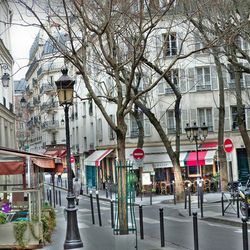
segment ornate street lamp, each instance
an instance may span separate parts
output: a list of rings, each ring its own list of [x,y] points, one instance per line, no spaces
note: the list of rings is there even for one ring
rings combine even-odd
[[[20,104],[23,109],[26,105],[27,103],[27,102],[25,98],[24,97],[23,95],[22,98],[20,100]]]
[[[191,142],[195,141],[196,147],[196,158],[197,176],[197,186],[200,176],[199,160],[198,155],[198,141],[205,141],[208,134],[208,127],[207,127],[204,122],[203,125],[199,127],[195,124],[197,123],[195,121],[192,127],[190,127],[188,123],[185,129],[187,137],[190,141]]]
[[[8,72],[7,74],[6,72],[2,75],[1,80],[4,88],[5,87],[9,87],[10,76]],[[2,69],[7,70],[8,66],[6,63],[0,63],[0,64],[2,68]]]
[[[77,209],[75,205],[75,196],[73,190],[73,184],[72,171],[70,161],[70,154],[71,156],[70,147],[69,121],[69,113],[68,115],[69,108],[73,103],[73,94],[75,81],[70,78],[67,74],[68,70],[66,68],[61,70],[62,74],[63,74],[55,83],[57,87],[57,92],[60,105],[64,107],[65,117],[66,140],[67,160],[68,185],[68,192],[67,197],[68,205],[66,209],[67,213],[67,225],[66,238],[64,244],[64,249],[70,249],[83,247],[83,243],[82,243],[78,227],[77,214]]]

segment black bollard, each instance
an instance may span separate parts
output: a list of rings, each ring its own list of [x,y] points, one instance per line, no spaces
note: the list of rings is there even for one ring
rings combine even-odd
[[[58,191],[56,190],[55,192],[56,204],[57,206],[58,202]]]
[[[173,190],[174,202],[175,206],[176,204],[176,193],[175,186],[175,182],[173,180]]]
[[[88,185],[86,185],[86,194],[88,194]]]
[[[239,198],[238,194],[236,199],[237,211],[237,218],[241,217],[240,216],[239,211]]]
[[[150,205],[152,205],[152,191],[151,189],[150,196]]]
[[[200,207],[200,186],[198,181],[197,184],[197,196],[198,206],[198,210]]]
[[[221,199],[222,211],[222,216],[224,216],[224,205],[223,192],[222,193]]]
[[[248,197],[249,196],[245,195],[245,201],[244,199],[245,205],[246,217],[247,221],[249,219],[248,208]]]
[[[200,208],[201,214],[201,218],[203,218],[203,191],[201,188],[200,193]]]
[[[67,190],[67,180],[65,180],[65,187]]]
[[[59,189],[59,206],[61,206],[61,191]]]
[[[105,187],[106,198],[108,198],[108,192],[107,183]]]
[[[139,205],[139,213],[140,227],[140,238],[143,239],[144,239],[144,235],[143,222],[143,212],[142,205]]]
[[[93,200],[92,191],[90,191],[90,201],[91,209],[92,219],[92,223],[95,224],[94,211],[93,204]]]
[[[50,188],[49,193],[49,199],[50,205],[52,208],[52,190]]]
[[[188,204],[189,212],[189,216],[191,216],[191,193],[189,189],[188,192]]]
[[[114,204],[113,200],[110,201],[111,209],[111,227],[114,228]]]
[[[47,189],[47,197],[48,203],[50,199],[49,194],[49,189]]]
[[[184,192],[185,197],[184,204],[184,209],[187,209],[187,190],[185,187]]]
[[[198,242],[198,229],[197,216],[197,212],[194,212],[193,215],[193,225],[194,241],[194,250],[198,250],[199,249]]]
[[[100,207],[99,198],[99,194],[97,190],[96,192],[96,196],[97,208],[98,212],[99,224],[100,228],[102,226],[101,215]]]
[[[161,243],[161,247],[165,247],[165,242],[164,227],[164,223],[163,212],[163,208],[161,208],[159,209],[160,221],[160,233]]]
[[[244,217],[242,219],[242,228],[243,244],[243,250],[248,250],[248,232],[247,219],[248,218]]]

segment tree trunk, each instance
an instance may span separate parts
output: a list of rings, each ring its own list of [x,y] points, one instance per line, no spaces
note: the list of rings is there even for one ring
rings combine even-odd
[[[118,170],[117,174],[118,180],[117,179],[118,183],[118,213],[119,231],[121,235],[128,234],[128,221],[127,200],[127,172],[126,168],[125,151],[126,145],[125,147],[126,129],[124,134],[124,131],[118,130],[116,134],[117,134],[117,141],[118,161],[118,167],[117,165]],[[123,125],[120,127],[124,127],[124,123]],[[118,122],[121,123],[121,121]]]

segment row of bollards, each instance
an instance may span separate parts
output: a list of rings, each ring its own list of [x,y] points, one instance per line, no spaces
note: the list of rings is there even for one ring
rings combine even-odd
[[[53,196],[52,193],[51,187],[50,189],[47,189],[47,199],[51,207],[52,207],[52,199],[53,201],[54,209],[56,205],[62,206],[61,205],[61,192],[60,190],[56,190],[53,192],[54,194]]]

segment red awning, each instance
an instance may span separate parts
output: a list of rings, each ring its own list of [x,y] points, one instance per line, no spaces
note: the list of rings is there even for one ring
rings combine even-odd
[[[95,151],[89,156],[84,160],[84,164],[87,165],[99,167],[100,165],[101,160],[102,160],[114,150],[112,149],[108,149],[106,150],[97,150]]]
[[[24,174],[25,172],[25,165],[23,161],[17,161],[15,162],[0,162],[0,175],[9,175],[20,174]]]
[[[48,150],[43,154],[56,157],[66,157],[66,149],[54,149],[52,150]]]
[[[218,143],[216,142],[206,142],[202,143],[203,144],[199,147],[201,148],[206,149],[217,149],[218,145]]]
[[[34,164],[39,167],[41,168],[48,169],[54,169],[55,167],[54,159],[49,159],[37,158],[33,158],[31,159],[33,163]]]
[[[191,151],[186,159],[186,165],[189,166],[197,166],[197,156],[196,151],[192,151],[192,153]],[[198,151],[198,162],[199,166],[204,166],[205,164],[205,159],[207,152],[207,150],[203,150],[205,151]]]

